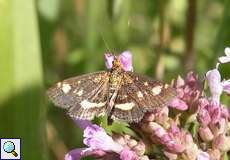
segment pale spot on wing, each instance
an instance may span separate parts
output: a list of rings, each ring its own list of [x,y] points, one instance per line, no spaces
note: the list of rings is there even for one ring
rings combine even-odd
[[[147,86],[148,86],[148,82],[144,82],[144,85]]]
[[[139,92],[138,90],[137,95],[139,98],[143,98],[143,95],[140,90]]]
[[[127,97],[127,95],[120,95],[121,100],[122,99],[126,99]]]
[[[80,80],[76,82],[79,84],[82,82]]]
[[[166,89],[170,86],[167,84],[165,84],[164,87]]]
[[[71,89],[71,86],[69,84],[65,83],[63,83],[62,86],[62,90],[64,93],[68,93]]]
[[[130,110],[136,105],[132,102],[129,103],[117,104],[116,103],[115,108],[123,110]]]
[[[101,77],[96,77],[96,79],[95,77],[93,81],[97,83],[101,81]]]
[[[80,103],[80,104],[82,108],[87,109],[94,108],[98,108],[102,107],[107,103],[105,102],[95,103],[87,101],[88,100],[85,100]]]
[[[78,96],[82,96],[83,92],[83,90],[81,90],[76,93]]]
[[[59,82],[57,84],[58,87],[61,87],[61,84],[63,83]]]
[[[157,95],[161,93],[162,86],[156,86],[152,88],[152,91],[153,95]]]

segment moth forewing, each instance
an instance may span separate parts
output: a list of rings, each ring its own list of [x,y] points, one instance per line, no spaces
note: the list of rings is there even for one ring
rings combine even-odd
[[[131,88],[133,92],[129,92],[130,97],[131,96],[139,102],[141,106],[145,108],[145,110],[151,110],[151,108],[160,107],[161,107],[168,104],[170,100],[172,100],[176,95],[176,90],[171,86],[160,81],[154,80],[148,77],[136,74],[132,72],[128,72],[128,73],[133,80],[133,84],[132,84],[127,88]]]
[[[99,96],[102,87],[107,86],[108,80],[108,76],[106,71],[101,71],[103,72],[98,72],[79,76],[64,80],[64,81],[56,83],[56,84],[47,91],[48,96],[54,104],[60,107],[65,108],[74,107],[79,108],[81,103],[85,100],[85,101],[88,100],[88,104],[91,105],[91,107],[93,103],[100,103],[98,102],[97,101],[97,95]],[[105,96],[104,94],[101,96]]]

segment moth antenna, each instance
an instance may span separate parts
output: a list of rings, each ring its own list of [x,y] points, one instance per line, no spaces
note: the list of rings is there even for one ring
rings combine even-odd
[[[100,34],[104,43],[106,48],[109,52],[110,53],[112,53],[108,44],[105,40],[103,35],[100,31]]]

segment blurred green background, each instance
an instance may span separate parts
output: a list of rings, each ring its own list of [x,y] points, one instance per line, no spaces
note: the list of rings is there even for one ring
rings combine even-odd
[[[62,160],[67,150],[82,146],[82,132],[66,114],[63,110],[55,107],[47,100],[45,90],[57,81],[80,74],[105,69],[103,52],[110,51],[117,54],[125,50],[130,50],[133,54],[134,71],[169,82],[179,74],[184,76],[187,71],[194,70],[203,78],[207,70],[215,67],[217,57],[224,54],[224,48],[230,45],[230,0],[144,0],[140,1],[132,0],[8,0],[0,0],[0,137],[21,137],[23,147],[23,159],[28,160]],[[225,78],[229,78],[229,65],[222,65],[221,71]]]

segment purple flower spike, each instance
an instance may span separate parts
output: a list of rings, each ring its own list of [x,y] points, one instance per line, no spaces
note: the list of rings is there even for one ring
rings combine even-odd
[[[132,60],[132,55],[130,51],[124,51],[120,56],[119,54],[119,58],[123,67],[122,68],[126,71],[133,71]]]
[[[113,55],[109,53],[106,53],[104,54],[105,58],[105,64],[107,69],[111,69],[113,64],[112,64],[114,60],[114,56]]]
[[[219,69],[214,69],[212,70],[211,70],[206,73],[206,78],[207,76],[208,83],[210,90],[210,91],[212,95],[212,100],[217,102],[219,103],[221,93],[222,95],[223,88],[221,84],[221,76],[218,70]]]
[[[106,133],[103,128],[100,127],[96,125],[90,125],[92,126],[88,126],[84,131],[84,141],[83,141],[85,145],[89,146],[89,149],[96,150],[111,151],[115,152],[119,154],[122,151],[123,147],[123,146],[116,142],[108,135]]]
[[[222,63],[226,63],[230,62],[230,48],[228,47],[226,48],[225,49],[225,54],[226,56],[219,57],[219,61]]]

